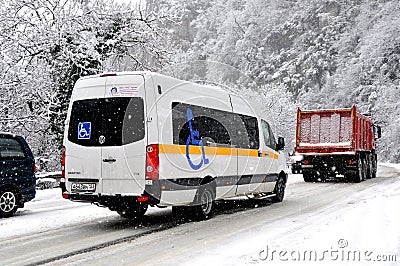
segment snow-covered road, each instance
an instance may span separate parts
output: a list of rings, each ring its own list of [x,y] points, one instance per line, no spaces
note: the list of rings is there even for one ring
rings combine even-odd
[[[76,264],[165,265],[238,265],[249,264],[308,265],[316,259],[319,263],[337,265],[344,261],[348,264],[363,265],[385,259],[397,261],[380,263],[379,265],[398,265],[400,260],[400,168],[392,165],[380,165],[377,178],[357,184],[337,183],[303,183],[301,175],[291,175],[284,202],[275,204],[245,201],[219,203],[217,209],[216,216],[207,221],[178,224],[173,221],[170,208],[162,209],[150,208],[141,224],[136,224],[120,218],[117,214],[106,209],[86,204],[70,202],[61,198],[59,189],[39,191],[35,200],[26,204],[25,208],[17,212],[15,217],[0,220],[0,265],[21,265],[43,263],[54,265]]]

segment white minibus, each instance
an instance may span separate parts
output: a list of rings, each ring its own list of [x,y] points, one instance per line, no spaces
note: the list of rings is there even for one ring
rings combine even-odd
[[[283,154],[284,142],[283,137],[276,140],[268,122],[268,114],[260,112],[256,105],[236,95],[217,87],[192,83],[152,72],[121,72],[95,75],[81,78],[77,81],[72,93],[65,125],[62,164],[62,182],[63,198],[75,201],[91,202],[118,212],[122,217],[137,218],[143,216],[149,205],[161,207],[171,206],[175,214],[187,214],[200,219],[207,219],[212,215],[216,200],[240,197],[259,198],[269,197],[277,201],[283,200],[287,178],[285,158]]]

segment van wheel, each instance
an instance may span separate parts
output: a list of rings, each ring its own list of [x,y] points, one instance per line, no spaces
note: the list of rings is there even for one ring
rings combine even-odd
[[[284,178],[281,176],[280,175],[275,185],[274,191],[275,197],[274,195],[272,199],[276,202],[282,202],[284,197],[285,192],[286,184],[285,178]]]
[[[147,210],[148,206],[147,204],[137,204],[139,205],[131,206],[126,206],[125,208],[117,210],[117,212],[121,217],[134,220],[141,219],[144,215]]]
[[[0,217],[10,217],[14,215],[18,208],[18,197],[16,193],[12,190],[8,189],[4,189],[0,191]]]
[[[189,218],[189,214],[191,213],[191,208],[188,206],[172,206],[172,214],[174,219],[178,221],[182,222],[186,221],[187,218]]]
[[[205,220],[211,218],[213,214],[214,208],[214,202],[215,196],[213,184],[215,185],[214,181],[210,183],[206,184],[199,187],[196,197],[195,206],[193,206],[194,212],[196,216],[199,220]]]

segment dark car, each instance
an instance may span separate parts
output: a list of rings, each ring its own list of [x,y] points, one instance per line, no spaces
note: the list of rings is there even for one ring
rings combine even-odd
[[[31,200],[35,197],[36,191],[35,164],[33,155],[28,145],[23,137],[14,135],[7,133],[0,133],[0,217],[10,217],[20,208],[24,207],[24,203]]]

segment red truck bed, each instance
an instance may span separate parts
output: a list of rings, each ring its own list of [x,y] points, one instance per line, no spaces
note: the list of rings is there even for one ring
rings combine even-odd
[[[370,118],[357,112],[356,105],[349,109],[321,110],[310,110],[304,111],[298,108],[297,119],[296,148],[295,150],[297,154],[302,155],[302,160],[300,161],[303,177],[306,182],[313,182],[330,178],[334,178],[340,175],[344,175],[344,179],[355,182],[360,182],[366,179],[375,177],[377,169],[377,156],[375,150],[375,140],[380,137],[380,127],[373,124]]]
[[[297,129],[296,140],[296,152],[310,154],[354,154],[358,151],[370,151],[375,149],[375,144],[373,130],[373,126],[371,119],[361,114],[356,111],[356,105],[348,109],[320,110],[309,110],[305,111],[298,109]]]

